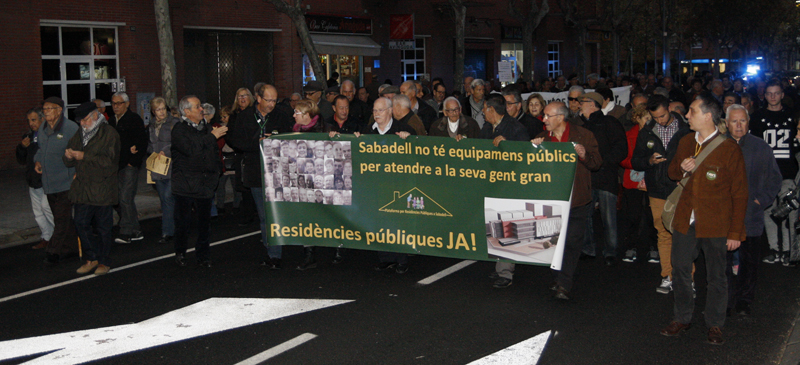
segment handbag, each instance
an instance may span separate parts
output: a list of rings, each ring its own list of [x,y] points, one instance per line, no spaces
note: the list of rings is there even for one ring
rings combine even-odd
[[[693,174],[691,174],[681,180],[678,185],[668,197],[665,203],[661,218],[664,226],[669,232],[673,233],[672,225],[676,209],[685,185],[686,185]],[[720,134],[712,140],[695,159],[696,169],[700,166],[705,158],[718,146],[727,138]]]

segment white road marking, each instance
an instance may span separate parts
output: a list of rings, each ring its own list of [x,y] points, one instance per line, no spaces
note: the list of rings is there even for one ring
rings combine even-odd
[[[88,362],[216,333],[346,303],[354,300],[337,300],[257,298],[211,298],[135,324],[115,326],[50,335],[0,342],[0,361],[40,354],[45,354],[24,364],[75,364]]]
[[[423,285],[428,285],[444,277],[464,268],[476,262],[472,260],[465,260],[437,273],[419,281],[418,280],[418,284]]]
[[[38,293],[52,289],[68,285],[82,281],[91,279],[97,276],[90,274],[78,278],[55,284],[32,290],[17,294],[2,298],[0,298],[0,303]],[[109,272],[110,273],[116,272],[146,264],[167,258],[174,257],[174,253],[165,255],[138,262],[116,268],[112,268]],[[210,244],[210,246],[214,246],[258,234],[260,234],[260,230],[218,241]],[[186,251],[191,252],[196,249],[192,248]]]
[[[551,331],[547,331],[529,339],[497,352],[467,364],[470,365],[524,365],[537,364],[550,336]]]
[[[236,364],[234,365],[257,365],[267,360],[313,339],[318,336],[310,333],[305,333],[281,344]]]

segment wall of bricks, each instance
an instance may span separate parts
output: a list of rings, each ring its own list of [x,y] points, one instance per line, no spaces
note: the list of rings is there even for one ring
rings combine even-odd
[[[42,102],[42,73],[40,23],[41,19],[92,22],[125,22],[118,29],[120,76],[126,76],[128,93],[134,106],[136,93],[149,91],[161,96],[160,59],[153,1],[122,0],[111,2],[96,0],[69,2],[50,0],[33,0],[22,6],[16,6],[10,11],[0,12],[0,34],[4,34],[0,56],[0,148],[0,170],[18,167],[13,153],[20,136],[28,129],[23,113]],[[302,88],[302,53],[295,27],[287,16],[278,13],[266,0],[169,0],[175,49],[179,97],[186,92],[184,81],[187,76],[184,71],[183,31],[186,26],[274,29],[281,30],[272,34],[274,45],[274,83],[281,98]],[[415,13],[415,34],[427,35],[427,72],[433,77],[443,77],[449,91],[453,86],[454,27],[453,18],[430,2],[408,1],[341,0],[336,1],[306,0],[309,12],[345,16],[371,17],[373,21],[373,39],[383,47],[379,58],[381,68],[373,69],[379,80],[391,79],[396,86],[401,80],[401,51],[389,49],[389,14]],[[489,19],[491,24],[482,23],[467,27],[466,36],[485,38],[489,41],[467,42],[467,48],[488,50],[487,74],[496,74],[496,62],[500,60],[501,25],[519,25],[507,14],[506,3],[486,0],[472,2],[481,6],[468,7],[467,18]],[[574,39],[573,29],[564,27],[557,4],[551,4],[551,13],[545,18],[535,37],[535,72],[538,78],[547,73],[547,40],[563,40],[561,68],[565,74],[574,71],[575,50],[569,46]],[[366,57],[364,66],[371,67],[373,58]],[[368,73],[364,80],[370,82]]]

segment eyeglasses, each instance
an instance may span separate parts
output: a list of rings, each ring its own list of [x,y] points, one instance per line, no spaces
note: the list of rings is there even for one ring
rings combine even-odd
[[[277,103],[277,99],[263,99],[261,100],[267,103]]]
[[[295,109],[294,111],[294,115],[300,115],[305,114],[304,112],[300,111]]]
[[[241,100],[244,100],[249,99],[249,96],[245,94],[241,94],[243,95],[238,95],[237,98]]]
[[[568,97],[568,100],[571,101],[579,101],[579,99],[577,98],[572,97]]]
[[[311,91],[309,92],[304,92],[305,96],[311,96],[318,92],[321,92],[319,91]]]
[[[380,113],[385,111],[389,109],[388,106],[387,108],[379,109],[372,109],[373,113]]]
[[[550,115],[545,114],[544,117],[546,119],[551,119],[559,116],[563,116],[562,114],[558,114]]]
[[[507,106],[508,105],[520,104],[520,102],[506,102]]]
[[[454,108],[452,109],[444,109],[445,112],[449,113],[456,112],[461,110],[461,108]]]
[[[164,111],[168,110],[164,107],[159,107],[161,108],[157,108],[153,111],[157,112]]]
[[[113,106],[117,106],[125,104],[127,102],[112,102],[112,103]]]
[[[58,109],[60,107],[43,107],[42,109],[45,111],[49,111]]]

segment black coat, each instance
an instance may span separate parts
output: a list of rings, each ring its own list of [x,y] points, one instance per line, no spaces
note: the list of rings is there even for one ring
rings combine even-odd
[[[424,125],[426,131],[430,130],[431,126],[437,119],[437,111],[426,102],[418,99],[417,103],[419,106],[416,112],[417,116],[421,119]]]
[[[660,199],[666,199],[672,192],[677,185],[677,182],[670,179],[668,175],[668,168],[674,157],[677,151],[679,142],[684,136],[692,132],[687,123],[684,122],[673,114],[678,125],[678,129],[671,139],[665,149],[661,139],[653,129],[655,126],[655,119],[648,122],[640,131],[637,137],[635,148],[632,155],[631,164],[634,170],[645,172],[645,182],[649,196]],[[653,153],[657,153],[666,158],[666,161],[654,165],[650,165],[649,160]]]
[[[203,128],[198,130],[185,119],[173,126],[171,147],[172,157],[172,188],[173,194],[187,197],[207,199],[213,198],[218,183],[221,170],[221,164],[216,137],[211,132],[211,126],[204,124]]]
[[[416,131],[412,127],[405,123],[400,122],[394,119],[390,128],[384,135],[394,135],[399,132],[403,132],[404,131],[409,133],[412,135],[416,135]],[[377,129],[373,128],[374,122],[366,127],[360,132],[363,134],[379,134]]]
[[[30,131],[23,135],[21,139],[30,138],[30,143],[28,147],[24,147],[21,143],[16,146],[16,157],[19,164],[26,166],[25,173],[26,180],[29,187],[36,189],[42,188],[42,174],[35,172],[35,166],[34,157],[39,148],[37,139],[34,136],[34,131]]]
[[[506,140],[515,141],[529,141],[530,139],[527,131],[523,125],[513,117],[505,115],[495,129],[488,121],[484,123],[484,125],[479,134],[479,138],[492,140],[498,136],[502,135]]]
[[[603,163],[601,167],[598,171],[592,173],[592,188],[606,191],[615,194],[619,194],[619,180],[620,164],[627,156],[628,151],[627,140],[624,128],[616,118],[605,115],[599,110],[590,115],[589,119],[584,119],[584,128],[589,129],[593,133],[598,144]]]
[[[372,114],[370,105],[362,101],[355,97],[349,104],[349,112],[348,119],[353,119],[358,125],[359,129],[368,124],[369,119]],[[354,130],[357,131],[358,129]]]
[[[328,131],[334,131],[338,132],[342,134],[352,134],[359,131],[363,129],[362,124],[358,119],[351,115],[349,115],[347,120],[340,127],[333,117],[327,120],[325,123],[328,127]]]
[[[142,119],[139,115],[128,110],[119,121],[115,115],[110,116],[108,124],[115,128],[120,137],[121,144],[120,148],[119,169],[121,170],[129,164],[138,169],[146,158],[146,154],[149,138]],[[135,145],[138,151],[135,155],[131,153],[130,148]]]
[[[257,119],[255,106],[251,106],[239,113],[233,130],[229,130],[225,140],[230,146],[243,152],[241,164],[243,186],[248,187],[262,187],[262,154],[260,141],[264,134],[283,133],[292,132],[293,120],[291,116],[287,114],[283,108],[276,108],[266,116],[267,119],[262,128]]]
[[[517,119],[526,129],[531,139],[538,135],[545,130],[543,122],[537,118],[527,113],[520,111],[520,115]]]
[[[118,204],[119,200],[118,165],[118,160],[120,156],[120,137],[114,128],[105,123],[98,126],[98,131],[85,147],[83,144],[81,131],[75,133],[68,143],[68,147],[76,151],[81,151],[85,154],[82,160],[62,158],[66,167],[75,167],[76,174],[72,181],[68,196],[71,203],[99,206],[109,206]]]

